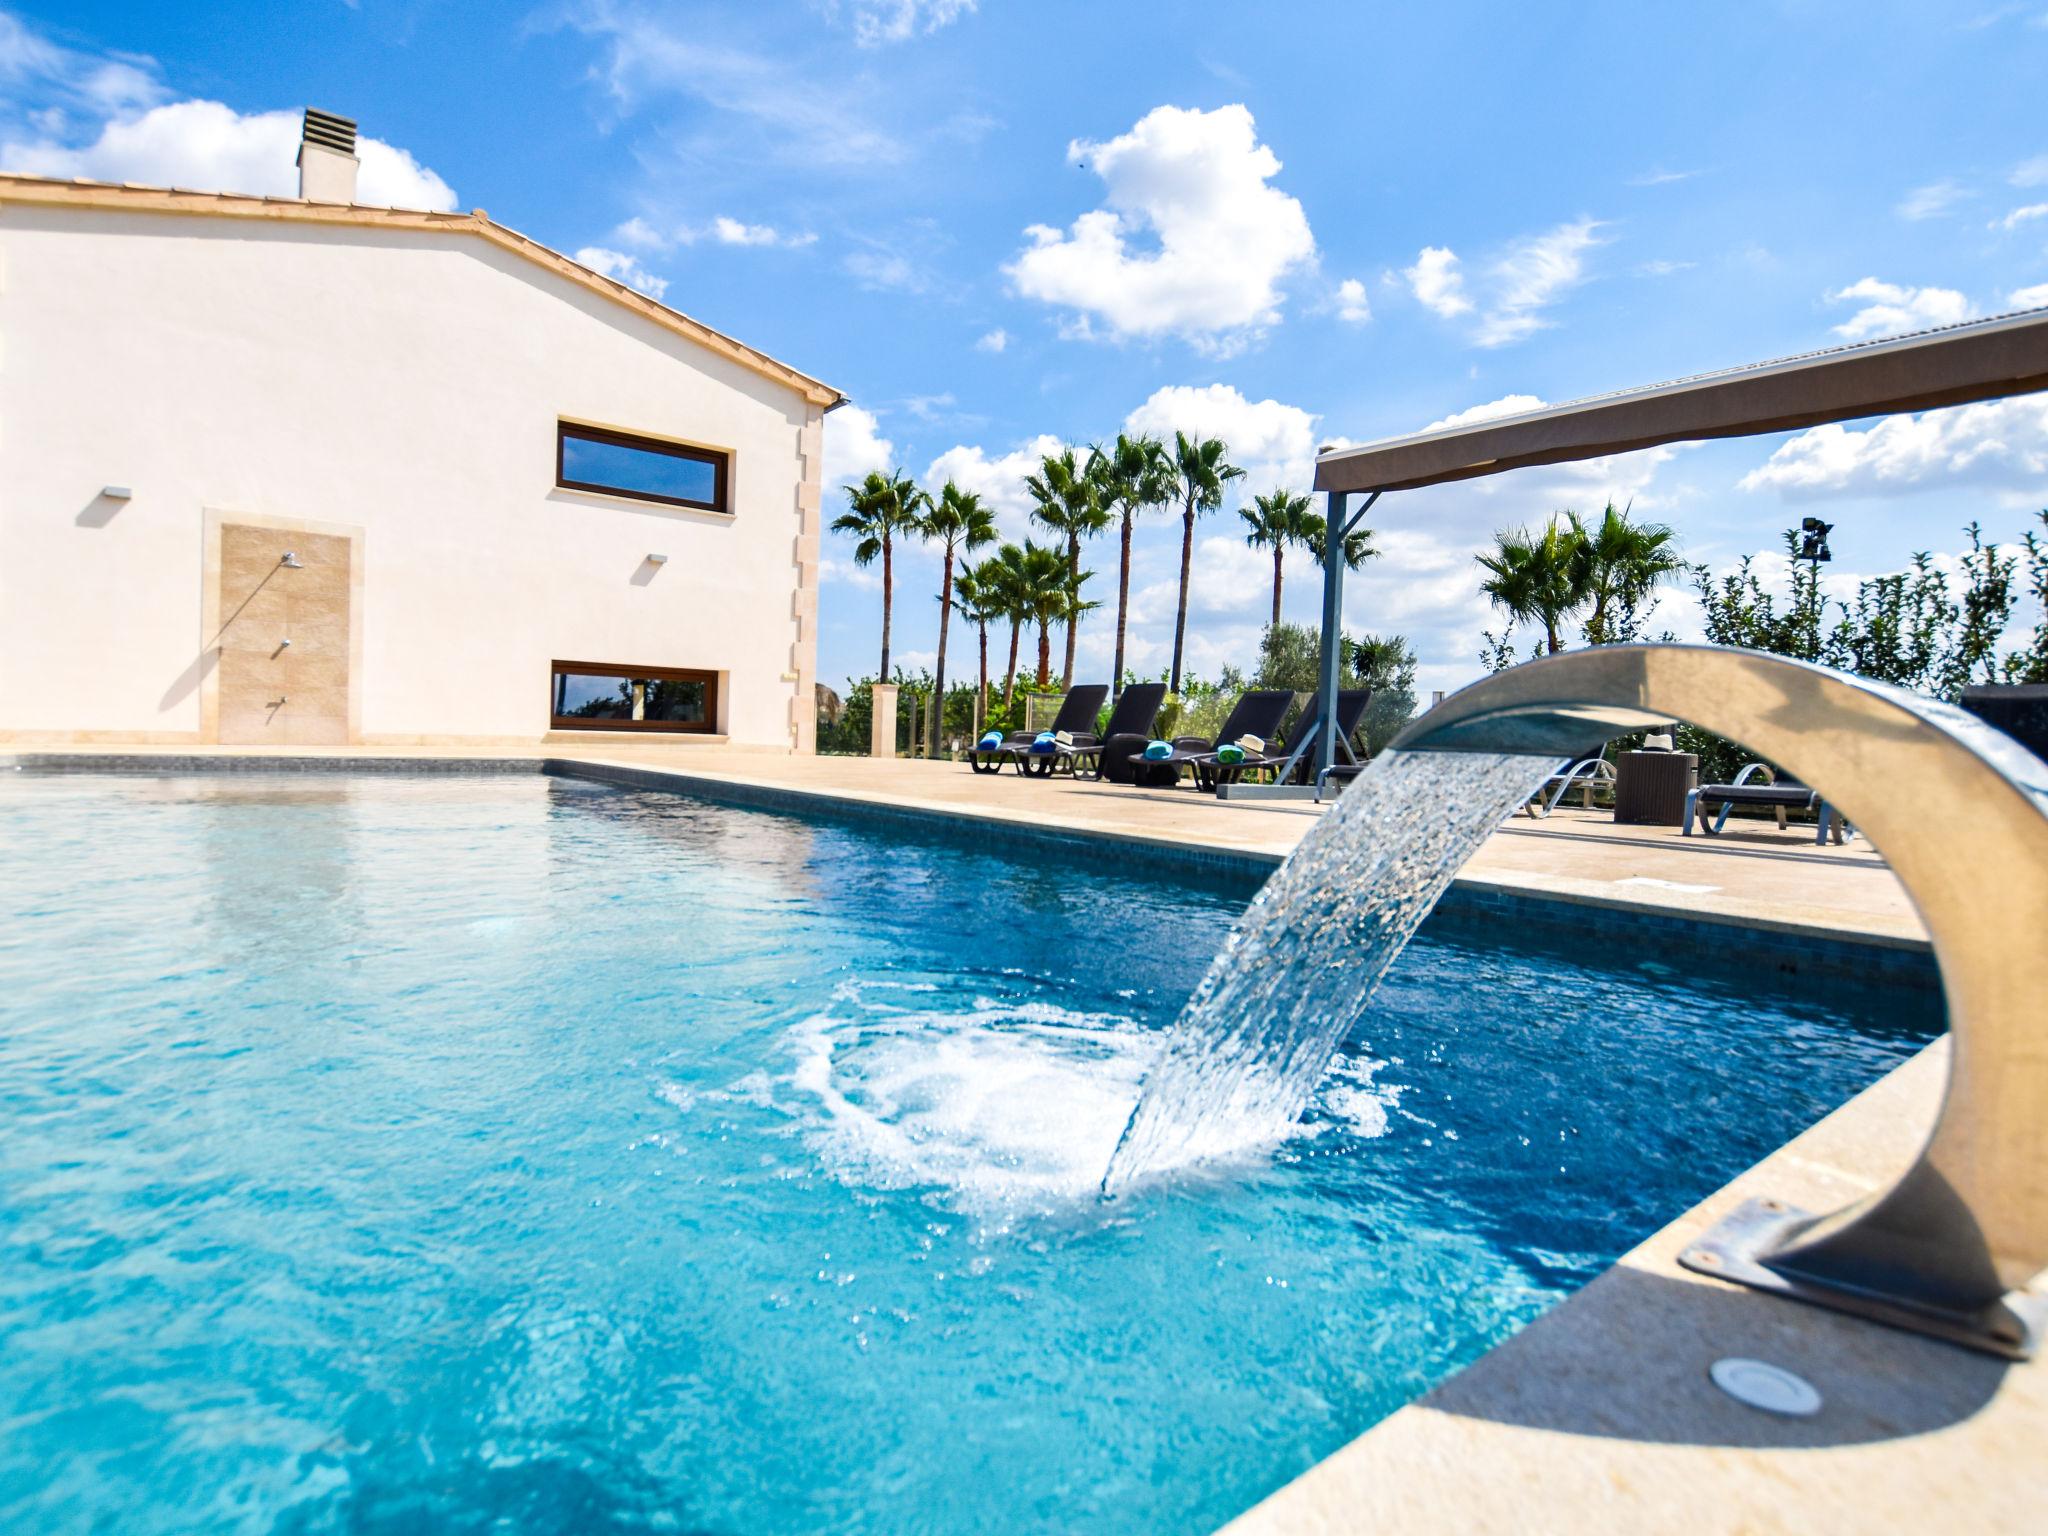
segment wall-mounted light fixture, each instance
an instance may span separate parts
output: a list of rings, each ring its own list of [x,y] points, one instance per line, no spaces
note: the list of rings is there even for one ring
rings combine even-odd
[[[100,495],[103,499],[123,501],[131,499],[133,494],[131,487],[119,485],[107,485],[102,488]]]
[[[645,556],[647,563],[658,566],[666,563],[669,557],[665,554],[659,553],[650,553]]]
[[[287,551],[281,556],[280,567],[294,569],[303,569],[302,565],[296,556],[295,552]]]

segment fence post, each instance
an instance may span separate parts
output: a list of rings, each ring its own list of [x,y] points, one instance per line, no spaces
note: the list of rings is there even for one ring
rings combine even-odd
[[[871,686],[871,729],[870,756],[893,758],[896,754],[898,685],[877,683]]]

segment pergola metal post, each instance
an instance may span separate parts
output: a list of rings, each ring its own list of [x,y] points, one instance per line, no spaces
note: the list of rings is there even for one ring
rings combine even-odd
[[[1346,515],[1350,493],[1335,491],[1328,493],[1326,511],[1319,679],[1323,716],[1317,724],[1316,767],[1319,773],[1334,764],[1333,729],[1341,667],[1341,630],[1343,561],[1341,538],[1335,536]]]
[[[1379,498],[1378,490],[1368,495],[1356,513],[1349,513],[1350,493],[1331,490],[1326,507],[1319,683],[1322,714],[1316,725],[1316,766],[1318,774],[1331,768],[1336,761],[1338,696],[1342,667],[1342,590],[1345,567],[1344,550],[1346,539]]]

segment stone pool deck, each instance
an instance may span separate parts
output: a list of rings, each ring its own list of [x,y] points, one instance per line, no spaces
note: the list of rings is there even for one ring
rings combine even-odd
[[[1695,1275],[1677,1266],[1680,1248],[1734,1204],[1755,1194],[1825,1210],[1882,1186],[1907,1166],[1932,1123],[1947,1071],[1944,1040],[1650,1238],[1581,1292],[1411,1406],[1396,1413],[1231,1523],[1230,1536],[1333,1533],[1806,1533],[1923,1531],[1937,1524],[1974,1533],[2048,1532],[2048,1381],[2039,1362],[2016,1366]],[[1619,828],[1600,815],[1564,810],[1545,823],[1516,818],[1468,863],[1459,888],[1480,898],[1578,905],[1590,915],[1639,914],[1805,943],[1831,941],[1862,953],[1925,950],[1925,933],[1892,872],[1867,844],[1817,848],[1806,834],[1761,825],[1711,841],[1665,829]],[[667,775],[702,788],[964,820],[981,835],[1043,837],[1047,829],[1266,862],[1285,856],[1320,814],[1303,804],[1220,802],[1199,794],[973,775],[957,764],[786,756],[721,747],[550,743],[501,750],[348,748],[349,758],[545,760]],[[1707,1367],[1724,1356],[1755,1356],[1802,1374],[1824,1394],[1817,1417],[1785,1420],[1737,1404],[1709,1384]],[[0,747],[0,763],[17,758],[280,756],[197,748]]]

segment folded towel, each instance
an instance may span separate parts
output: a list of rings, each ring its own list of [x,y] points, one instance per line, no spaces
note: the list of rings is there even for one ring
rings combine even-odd
[[[1056,740],[1051,732],[1039,732],[1030,746],[1030,751],[1036,754],[1053,754],[1056,750]]]
[[[1238,740],[1236,744],[1247,753],[1262,754],[1265,750],[1266,744],[1264,738],[1251,733],[1244,733]]]
[[[992,730],[987,732],[979,739],[979,750],[990,751],[998,749],[1002,746],[1004,738],[999,731]]]
[[[1145,759],[1156,761],[1170,758],[1173,754],[1173,747],[1171,743],[1160,740],[1151,740],[1142,752]]]
[[[1242,764],[1246,759],[1247,754],[1243,747],[1235,744],[1225,744],[1218,748],[1216,754],[1217,762],[1222,765],[1232,766]]]

